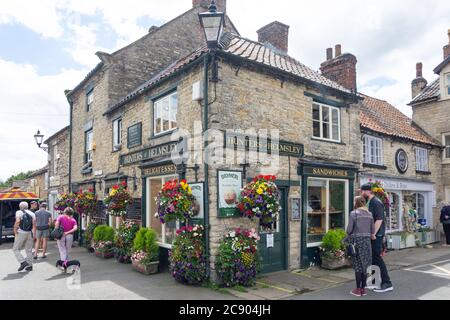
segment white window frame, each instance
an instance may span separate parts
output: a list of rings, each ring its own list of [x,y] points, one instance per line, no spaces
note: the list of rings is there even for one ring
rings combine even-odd
[[[122,118],[119,118],[113,121],[113,150],[116,151],[121,148],[122,142],[122,127],[123,121],[122,123]]]
[[[85,152],[87,155],[86,159],[86,163],[88,163],[93,160],[92,154],[93,148],[93,130],[90,130],[85,132],[85,140],[86,138],[85,145],[86,143],[85,148],[86,148]],[[90,142],[89,144],[89,136],[91,136]]]
[[[365,164],[377,165],[382,166],[384,162],[383,141],[381,138],[373,137],[375,136],[365,135],[363,137],[363,160]],[[373,144],[375,145],[375,149],[372,148]],[[375,154],[372,153],[375,152]]]
[[[429,154],[428,149],[423,148],[419,147],[415,147],[416,167],[416,171],[427,172],[429,171]]]
[[[335,107],[315,102],[314,102],[312,106],[312,111],[314,112],[314,107],[315,105],[319,106],[319,113],[320,120],[318,121],[314,119],[314,113],[312,119],[313,123],[313,133],[312,135],[314,139],[322,140],[325,141],[336,142],[340,143],[341,141],[341,117],[340,108]],[[328,126],[329,128],[330,138],[324,138],[323,129],[324,122],[323,119],[323,109],[328,107],[329,111],[329,121]],[[337,111],[338,115],[338,139],[333,139],[333,119],[332,114],[333,116],[333,110]],[[314,123],[319,121],[320,125],[320,137],[314,136]]]
[[[159,99],[154,101],[153,106],[153,135],[156,136],[162,135],[173,131],[177,129],[178,127],[177,117],[178,111],[179,102],[178,98],[178,93],[179,92],[175,91]],[[168,105],[169,109],[168,113],[169,121],[169,129],[164,130],[163,118],[162,119],[163,111],[163,103],[168,100]],[[171,114],[173,105],[172,104],[172,97],[177,95],[177,101],[175,119],[176,126],[172,128],[172,119],[173,115]],[[157,120],[156,115],[157,117],[158,111],[161,116],[161,122],[157,125]],[[159,126],[160,131],[157,130],[158,126]]]
[[[450,73],[448,73],[444,75],[445,83],[445,95],[448,97],[450,97]]]
[[[94,100],[94,91],[93,89],[89,91],[86,95],[87,111],[89,112],[92,108],[92,107]]]
[[[443,162],[448,163],[450,163],[450,157],[446,157],[447,151],[450,153],[450,145],[446,145],[446,137],[450,137],[450,132],[447,132],[442,134],[442,143],[444,147],[443,156]]]

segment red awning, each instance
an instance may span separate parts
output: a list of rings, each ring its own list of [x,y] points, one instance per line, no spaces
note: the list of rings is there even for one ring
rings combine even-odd
[[[12,188],[10,189],[5,191],[1,193],[0,194],[0,201],[13,200],[39,200],[39,198],[36,194],[29,192],[24,191],[19,188]]]

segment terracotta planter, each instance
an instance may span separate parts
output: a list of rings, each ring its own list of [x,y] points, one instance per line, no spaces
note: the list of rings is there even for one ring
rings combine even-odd
[[[96,257],[104,259],[109,259],[114,257],[114,253],[101,252],[95,251],[95,253]]]
[[[143,274],[148,275],[154,274],[158,273],[159,265],[159,261],[151,263],[151,264],[145,266],[135,261],[132,261],[132,263],[133,269]]]
[[[343,268],[349,267],[351,264],[350,260],[346,258],[336,259],[330,259],[322,257],[321,259],[322,261],[321,267],[324,269],[331,270],[335,270]]]

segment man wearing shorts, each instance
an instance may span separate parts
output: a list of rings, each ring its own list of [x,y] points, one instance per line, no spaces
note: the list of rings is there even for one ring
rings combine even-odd
[[[36,229],[37,227],[36,235],[35,250],[34,255],[34,259],[38,259],[38,251],[40,246],[42,240],[43,253],[42,258],[46,258],[47,243],[50,236],[50,228],[52,221],[52,217],[51,213],[47,209],[47,203],[40,203],[40,210],[35,213],[36,217]]]

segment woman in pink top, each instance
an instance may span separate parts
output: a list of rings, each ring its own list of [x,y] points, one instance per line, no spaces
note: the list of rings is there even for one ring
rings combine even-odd
[[[55,229],[61,226],[64,231],[63,237],[59,240],[57,242],[58,247],[60,255],[60,260],[64,262],[65,266],[69,260],[69,255],[72,247],[73,239],[73,235],[78,229],[77,223],[73,216],[74,211],[70,208],[66,208],[63,213],[63,214],[58,217],[55,225]]]

